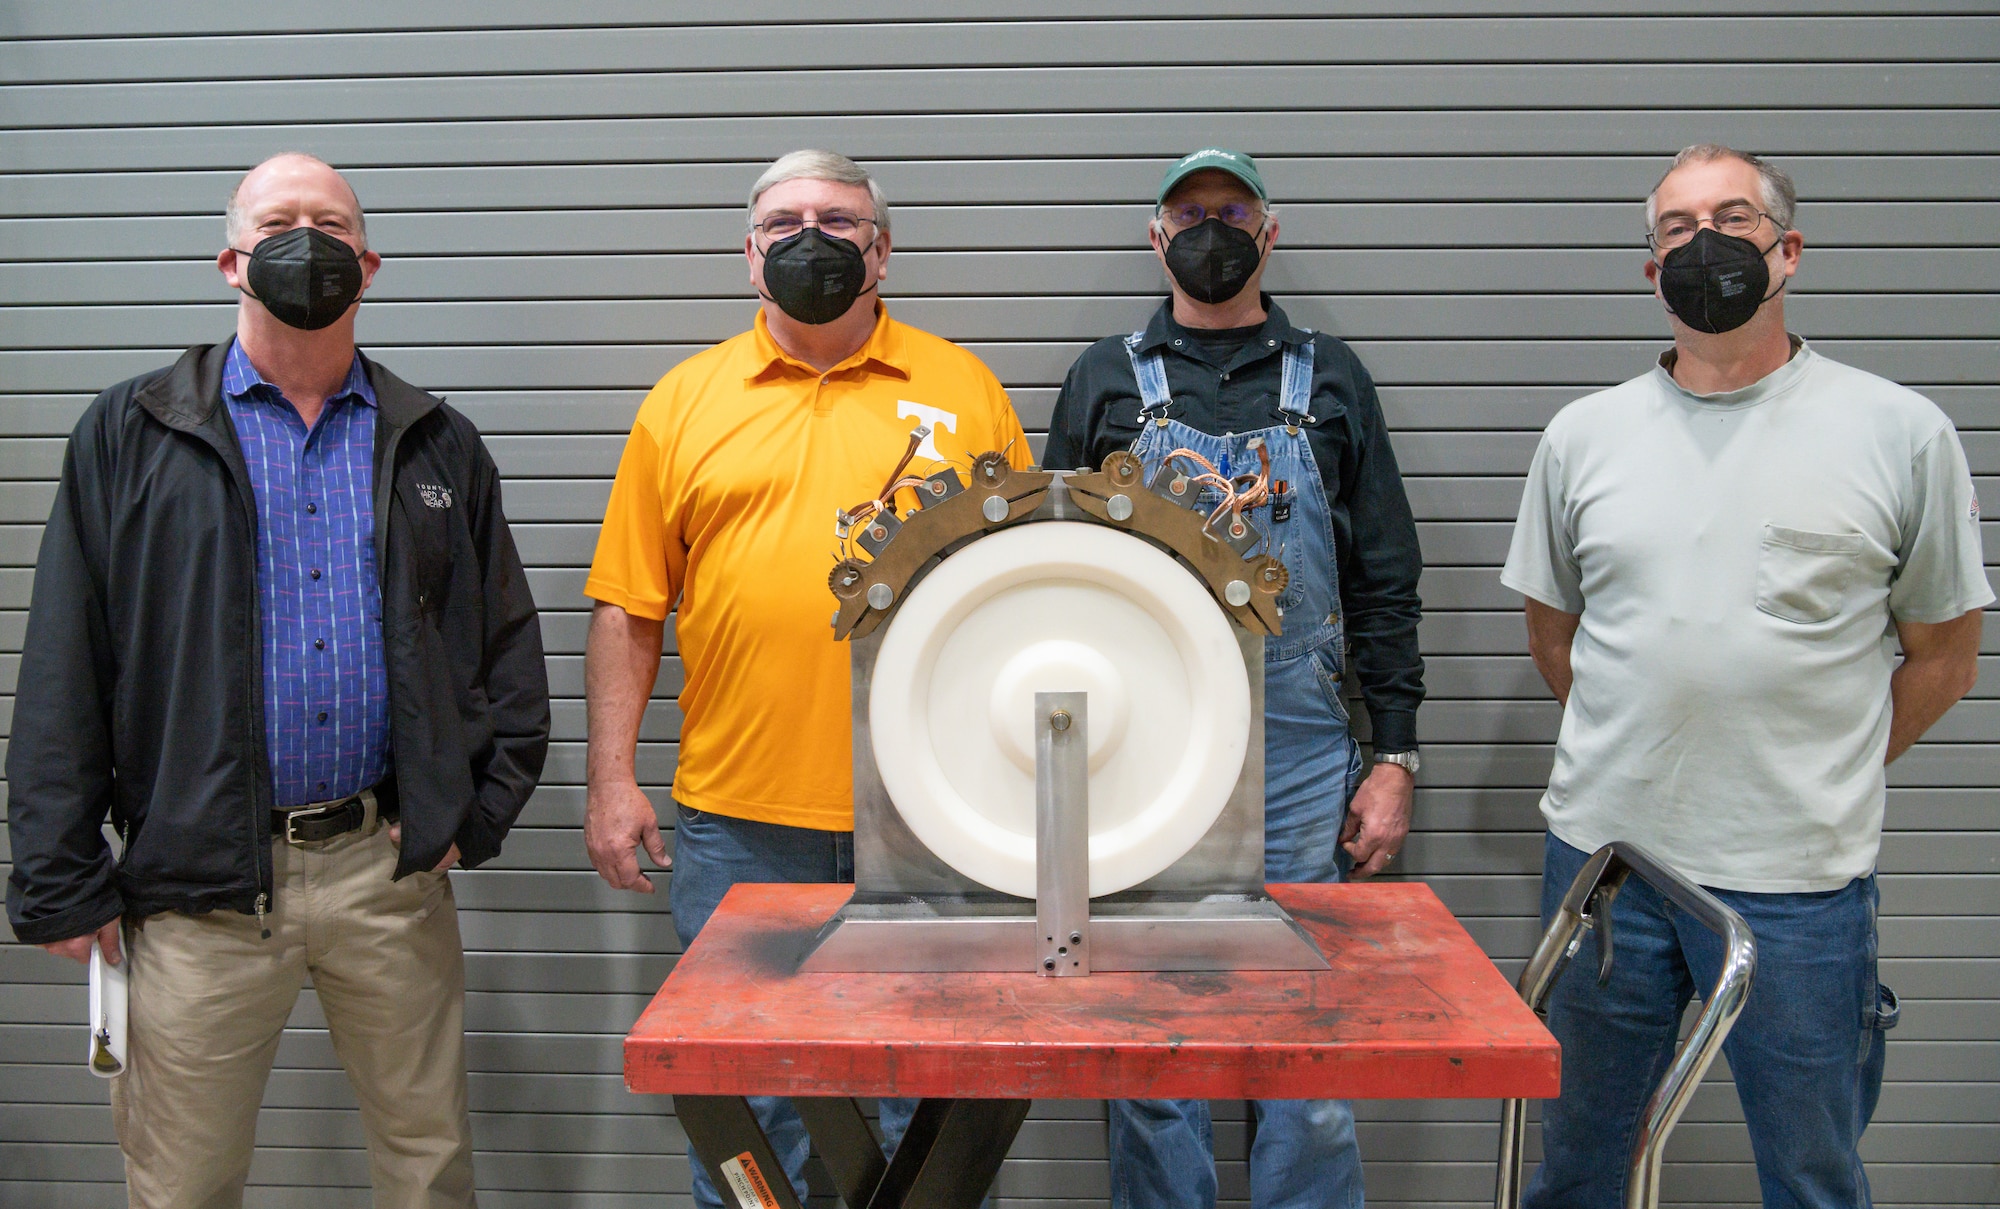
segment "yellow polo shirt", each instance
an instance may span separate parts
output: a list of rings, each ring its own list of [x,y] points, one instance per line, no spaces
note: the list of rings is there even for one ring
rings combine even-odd
[[[933,430],[907,472],[922,475],[954,462],[964,472],[979,452],[1010,448],[1010,462],[1025,469],[1033,459],[1019,421],[1000,382],[975,356],[948,341],[897,322],[878,303],[876,327],[862,350],[824,374],[786,355],[769,334],[761,310],[752,330],[696,355],[670,371],[643,401],[620,463],[585,593],[639,616],[663,620],[678,602],[676,632],[686,680],[679,701],[684,716],[673,796],[692,809],[776,824],[832,830],[853,828],[849,646],[834,639],[828,576],[835,561],[835,510],[859,504],[881,489],[920,422]]]

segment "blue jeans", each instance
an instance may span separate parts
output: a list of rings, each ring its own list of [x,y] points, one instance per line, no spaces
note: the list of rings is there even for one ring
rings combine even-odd
[[[734,883],[851,883],[854,879],[852,833],[789,827],[694,811],[678,804],[669,901],[682,946],[690,945]],[[787,1099],[780,1097],[749,1097],[749,1103],[802,1203],[807,1199],[805,1170],[811,1143],[802,1121]],[[915,1110],[915,1099],[884,1099],[879,1102],[880,1120],[887,1149],[893,1152]],[[690,1154],[693,1197],[701,1209],[724,1209],[703,1164]]]
[[[1277,883],[1338,882],[1345,878],[1349,860],[1338,842],[1347,803],[1359,783],[1361,757],[1347,730],[1344,713],[1334,718],[1336,682],[1325,678],[1324,654],[1311,651],[1301,657],[1267,663],[1267,786],[1275,794],[1266,806],[1266,880]],[[1364,1204],[1362,1170],[1351,1106],[1342,1100],[1280,1100],[1252,1102],[1254,1133],[1248,1159],[1254,1209],[1359,1209]],[[1210,1104],[1205,1100],[1116,1100],[1107,1102],[1113,1209],[1212,1209],[1217,1199]]]
[[[1765,1209],[1866,1209],[1872,1199],[1857,1146],[1877,1104],[1883,1073],[1886,1029],[1895,1026],[1896,996],[1877,982],[1877,886],[1872,874],[1824,893],[1768,894],[1715,890],[1714,895],[1745,918],[1757,942],[1756,969],[1747,1003],[1724,1047],[1751,1137]],[[1631,1151],[1644,1106],[1668,1070],[1684,1011],[1697,987],[1705,991],[1718,978],[1723,949],[1720,938],[1635,877],[1627,881],[1612,905],[1614,965],[1609,987],[1599,989],[1597,933],[1589,933],[1549,999],[1548,1023],[1563,1049],[1561,1098],[1542,1105],[1544,1161],[1524,1190],[1525,1209],[1622,1209]],[[1541,912],[1545,928],[1589,855],[1548,835]]]

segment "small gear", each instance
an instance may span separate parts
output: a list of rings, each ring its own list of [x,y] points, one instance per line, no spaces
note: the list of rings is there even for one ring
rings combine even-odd
[[[1281,560],[1275,557],[1265,556],[1262,567],[1256,573],[1254,581],[1259,591],[1272,595],[1280,595],[1289,584],[1289,571]]]
[[[867,565],[853,558],[839,560],[829,572],[828,587],[837,598],[848,599],[858,595],[861,591]]]

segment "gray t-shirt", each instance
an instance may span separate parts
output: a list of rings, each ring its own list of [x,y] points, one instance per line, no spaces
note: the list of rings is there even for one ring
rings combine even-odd
[[[1934,403],[1903,387],[1820,356],[1802,344],[1787,364],[1747,389],[1705,397],[1685,391],[1664,368],[1570,404],[1549,424],[1533,462],[1501,582],[1581,620],[1571,653],[1574,681],[1542,810],[1557,838],[1588,851],[1616,838],[1636,842],[1704,886],[1771,893],[1833,890],[1874,869],[1880,842],[1895,622],[1942,623],[1995,600],[1982,566],[1977,502],[1958,434]]]

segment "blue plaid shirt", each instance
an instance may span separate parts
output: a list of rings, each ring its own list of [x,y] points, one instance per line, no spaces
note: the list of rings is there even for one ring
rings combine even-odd
[[[233,341],[224,366],[223,393],[249,472],[257,509],[257,581],[262,620],[265,722],[276,804],[286,807],[347,796],[372,785],[386,774],[389,758],[388,692],[383,646],[381,597],[374,551],[373,453],[378,403],[359,356],[311,430],[278,388],[262,379],[239,344]]]

